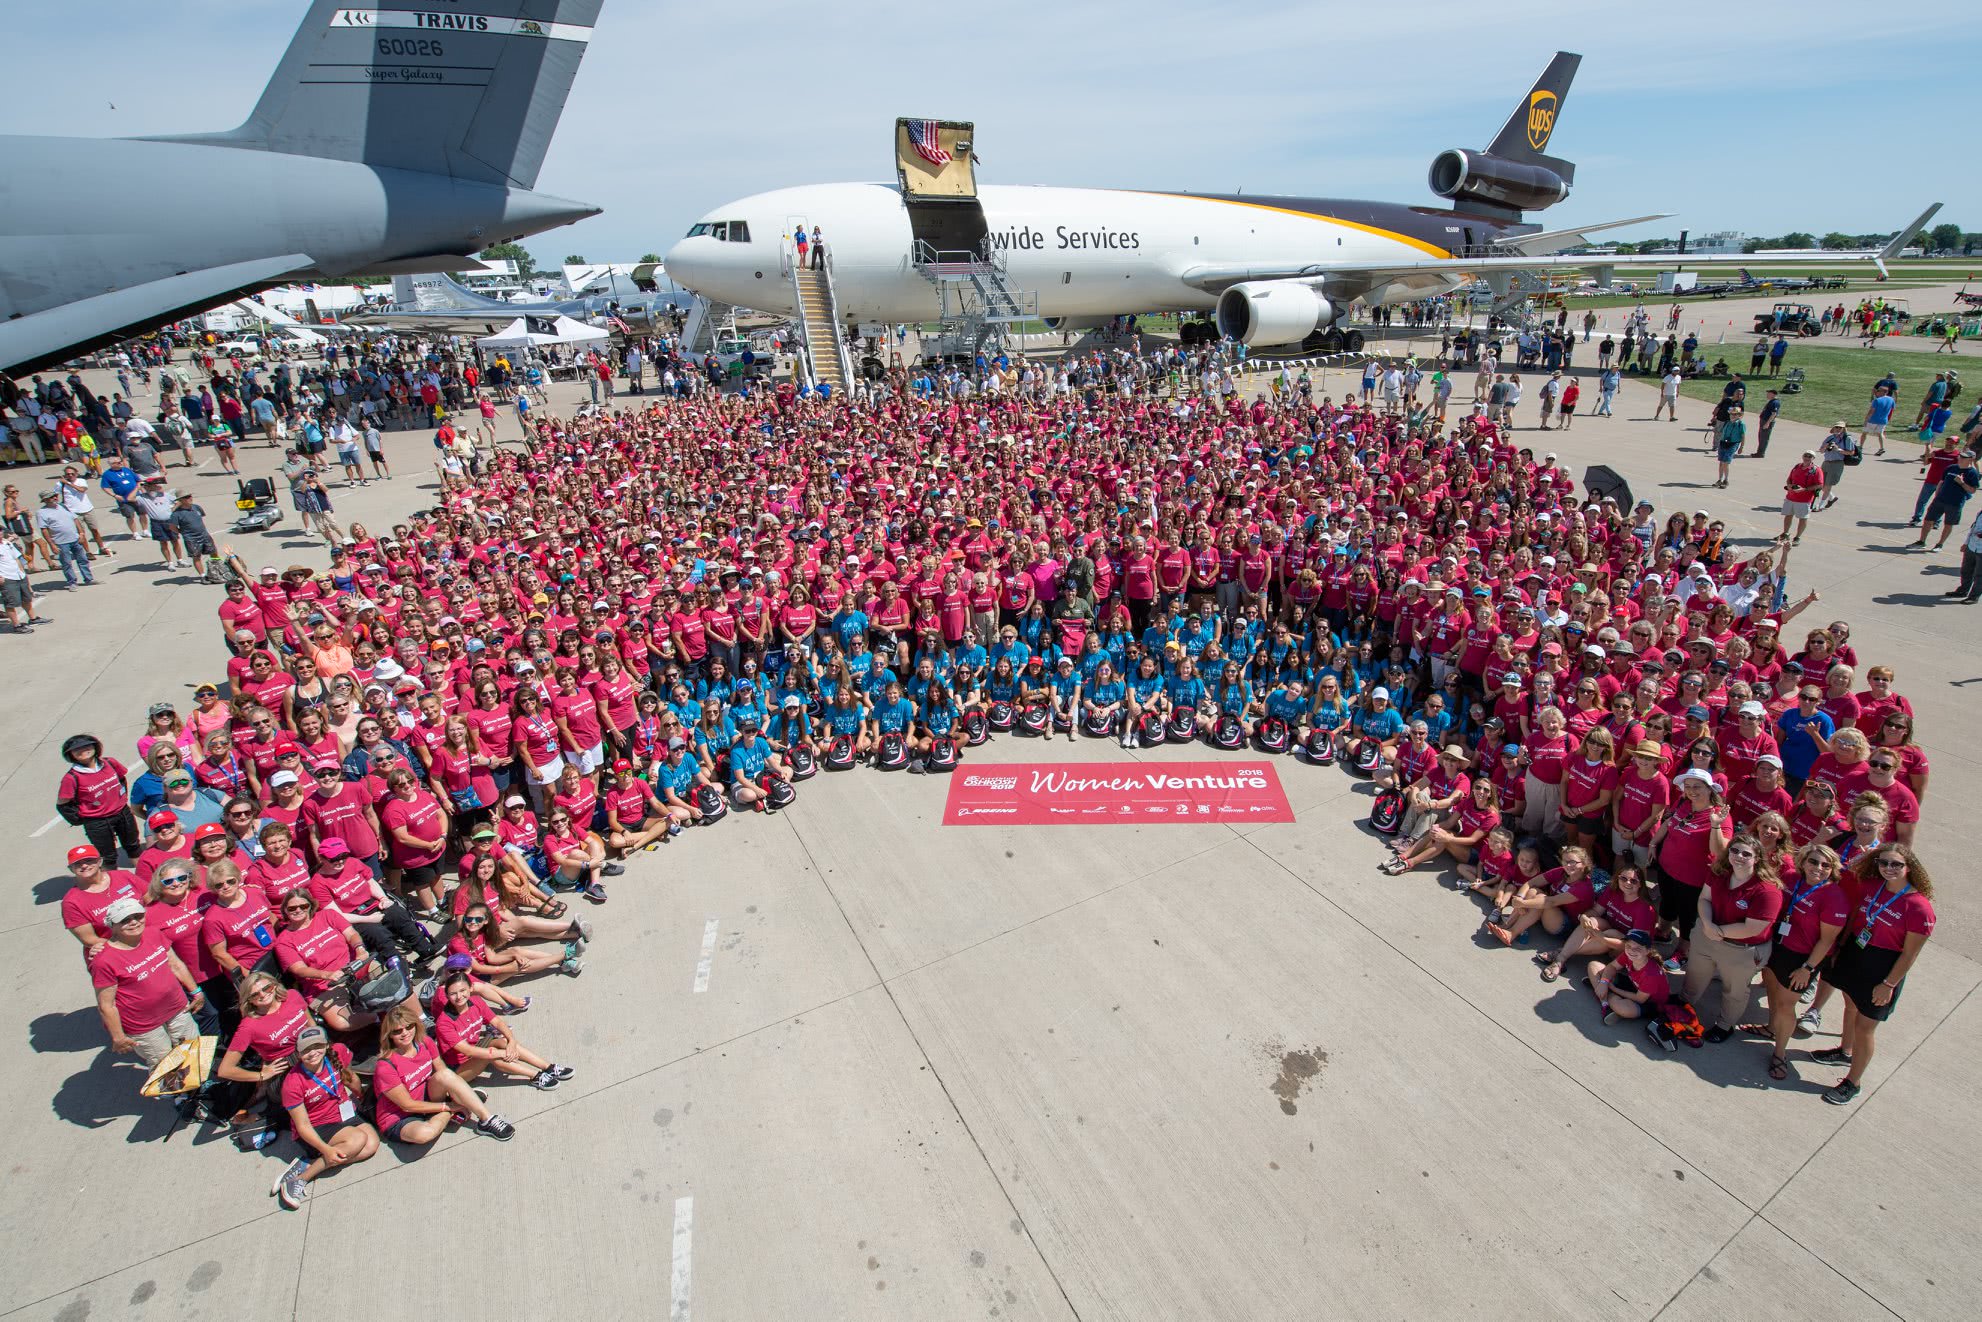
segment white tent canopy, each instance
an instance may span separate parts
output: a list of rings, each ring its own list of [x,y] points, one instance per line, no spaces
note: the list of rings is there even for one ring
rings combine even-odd
[[[494,350],[558,344],[591,343],[606,340],[608,332],[559,314],[553,319],[538,317],[519,317],[505,328],[477,342],[481,348]]]

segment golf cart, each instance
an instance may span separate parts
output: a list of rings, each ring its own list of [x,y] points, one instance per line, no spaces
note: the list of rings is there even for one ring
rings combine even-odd
[[[1770,313],[1756,314],[1754,329],[1756,334],[1778,334],[1817,337],[1822,331],[1821,315],[1808,303],[1777,302]]]

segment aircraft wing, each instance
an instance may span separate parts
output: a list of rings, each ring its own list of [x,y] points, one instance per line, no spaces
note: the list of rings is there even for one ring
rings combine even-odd
[[[103,345],[312,272],[315,264],[308,254],[292,253],[193,271],[104,293],[0,322],[0,363],[7,363],[16,374],[23,374],[62,362]]]
[[[1536,256],[1557,253],[1563,249],[1587,242],[1589,234],[1671,218],[1669,214],[1657,214],[1634,218],[1604,222],[1558,230],[1508,236],[1499,240],[1499,246],[1523,255]]]
[[[1382,284],[1411,282],[1429,276],[1452,277],[1496,271],[1553,271],[1766,264],[1769,268],[1803,266],[1828,267],[1861,262],[1875,265],[1884,275],[1886,261],[1895,257],[1942,207],[1936,202],[1893,236],[1876,254],[1844,254],[1815,251],[1802,255],[1761,259],[1751,254],[1664,254],[1564,257],[1546,252],[1478,257],[1453,257],[1351,262],[1319,262],[1296,267],[1198,267],[1186,269],[1179,278],[1191,286],[1214,294],[1244,282],[1286,279],[1305,280],[1332,291],[1354,296]],[[1554,240],[1579,231],[1568,230],[1509,238],[1502,246]],[[1636,222],[1613,222],[1593,229]]]

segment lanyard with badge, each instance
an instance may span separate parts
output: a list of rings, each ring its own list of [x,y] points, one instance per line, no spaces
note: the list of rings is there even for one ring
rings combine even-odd
[[[351,1098],[343,1092],[342,1083],[334,1064],[326,1052],[326,1065],[324,1074],[320,1077],[298,1059],[297,1067],[326,1098],[336,1100],[338,1104],[338,1120],[343,1123],[355,1119],[355,1107]]]
[[[1907,896],[1913,889],[1910,884],[1901,888],[1898,892],[1892,893],[1882,902],[1875,905],[1876,895],[1867,899],[1862,911],[1864,923],[1856,937],[1857,944],[1862,948],[1868,947],[1874,930],[1879,919],[1896,904]]]
[[[1786,938],[1790,932],[1795,913],[1804,899],[1822,887],[1825,883],[1821,881],[1814,881],[1804,885],[1799,885],[1793,891],[1783,909],[1783,917],[1777,926],[1776,933],[1778,939]]]

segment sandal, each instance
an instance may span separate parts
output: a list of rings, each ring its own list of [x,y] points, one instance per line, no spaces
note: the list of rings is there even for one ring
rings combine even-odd
[[[561,900],[554,899],[540,907],[539,916],[548,919],[553,920],[563,917],[568,910],[568,906]]]
[[[1789,1074],[1788,1063],[1785,1057],[1779,1054],[1771,1056],[1768,1065],[1768,1072],[1770,1079],[1778,1081],[1786,1080]]]
[[[1561,972],[1559,968],[1552,964],[1543,966],[1540,977],[1544,982],[1551,983],[1559,979]]]
[[[1393,858],[1380,865],[1379,870],[1386,875],[1393,876],[1400,875],[1409,869],[1402,859]]]

